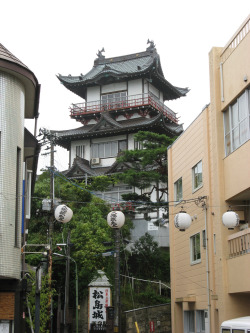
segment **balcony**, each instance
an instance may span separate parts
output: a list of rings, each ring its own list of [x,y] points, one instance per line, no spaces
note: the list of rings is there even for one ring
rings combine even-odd
[[[229,259],[227,260],[228,276],[228,293],[250,292],[250,278],[249,280],[250,272],[250,227],[244,230],[236,233],[228,237],[229,251]]]
[[[221,56],[221,62],[225,62],[225,61],[230,55],[238,46],[250,31],[250,17],[249,15],[245,21],[232,38],[227,44],[223,50]]]
[[[100,114],[105,111],[115,112],[119,110],[122,115],[122,111],[126,111],[138,109],[150,108],[158,112],[162,112],[168,119],[178,124],[178,120],[175,113],[165,105],[157,99],[154,95],[150,94],[140,94],[138,95],[133,95],[125,97],[118,99],[114,99],[107,103],[102,102],[99,100],[90,102],[74,104],[70,107],[70,114],[71,118],[78,120],[91,116]]]
[[[250,253],[250,228],[246,228],[248,229],[243,230],[232,235],[228,237],[229,251],[229,258],[233,258],[239,256],[249,253]]]

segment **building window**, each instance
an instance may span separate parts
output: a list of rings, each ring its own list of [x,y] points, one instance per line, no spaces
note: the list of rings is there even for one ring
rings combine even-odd
[[[207,316],[207,311],[205,310],[197,310],[196,313],[196,332],[199,333],[205,333],[206,331],[205,324]]]
[[[183,198],[182,191],[182,178],[179,178],[174,184],[174,197],[176,202],[180,202]]]
[[[202,161],[201,161],[195,165],[192,169],[193,188],[193,192],[194,191],[198,189],[202,186]]]
[[[101,97],[101,102],[104,109],[110,109],[117,108],[121,107],[126,106],[127,97],[127,93],[126,91],[122,91],[122,92],[111,93],[107,94],[103,94]]]
[[[236,102],[229,106],[228,110],[224,112],[224,131],[225,151],[225,155],[227,156],[248,140],[249,140],[250,136],[250,90],[246,90],[239,98],[237,98]]]
[[[78,145],[80,146],[76,146],[76,156],[83,158],[84,158],[84,147],[85,149],[84,145]]]
[[[142,150],[143,148],[143,143],[138,141],[134,141],[134,150]]]
[[[26,184],[25,189],[26,187],[25,202],[25,210],[26,218],[29,219],[30,219],[31,215],[31,193],[32,175],[32,171],[28,170],[27,169],[26,176]]]
[[[195,331],[195,315],[194,311],[184,311],[184,333],[194,333]]]
[[[118,203],[124,201],[122,198],[123,193],[124,194],[127,194],[132,192],[132,188],[131,186],[123,185],[119,185],[121,186],[116,186],[112,187],[109,191],[104,192],[103,191],[101,195],[103,200],[104,200],[107,202],[114,203]]]
[[[18,146],[17,148],[16,159],[16,193],[15,212],[15,235],[14,244],[16,247],[19,246],[19,229],[20,211],[20,198],[21,194],[20,190],[20,185],[21,173],[20,175],[21,169],[21,150]]]
[[[118,154],[118,152],[123,151],[127,149],[127,141],[125,140],[119,140],[121,141],[116,141],[101,143],[96,143],[92,144],[91,148],[91,152],[92,158],[103,158],[116,157]]]
[[[201,260],[200,242],[200,233],[198,233],[190,237],[191,260],[191,264],[199,263]]]

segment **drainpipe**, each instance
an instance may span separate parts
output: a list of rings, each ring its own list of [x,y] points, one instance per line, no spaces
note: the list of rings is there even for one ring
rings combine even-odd
[[[208,333],[210,333],[211,315],[211,311],[210,294],[210,290],[209,269],[208,251],[208,241],[207,224],[207,208],[208,207],[204,206],[205,227],[206,241],[206,266],[207,284],[207,294],[208,312]]]

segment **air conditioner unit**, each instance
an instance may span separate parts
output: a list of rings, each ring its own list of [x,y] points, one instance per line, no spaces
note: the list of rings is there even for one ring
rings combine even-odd
[[[92,157],[91,162],[92,165],[96,165],[100,164],[100,158],[93,158]]]

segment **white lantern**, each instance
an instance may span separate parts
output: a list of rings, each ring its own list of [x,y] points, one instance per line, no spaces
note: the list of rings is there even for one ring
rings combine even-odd
[[[73,215],[73,213],[71,209],[65,205],[59,205],[55,210],[55,211],[54,215],[56,220],[63,223],[66,223],[70,221]]]
[[[180,231],[184,231],[190,227],[192,220],[190,215],[183,211],[182,211],[175,215],[174,222],[175,227],[179,229]]]
[[[222,219],[223,224],[230,230],[231,230],[235,229],[233,228],[239,225],[239,215],[233,211],[227,211],[227,212],[223,214]]]
[[[120,211],[113,211],[108,214],[107,219],[108,225],[112,228],[120,228],[124,225],[125,219],[125,215]]]

